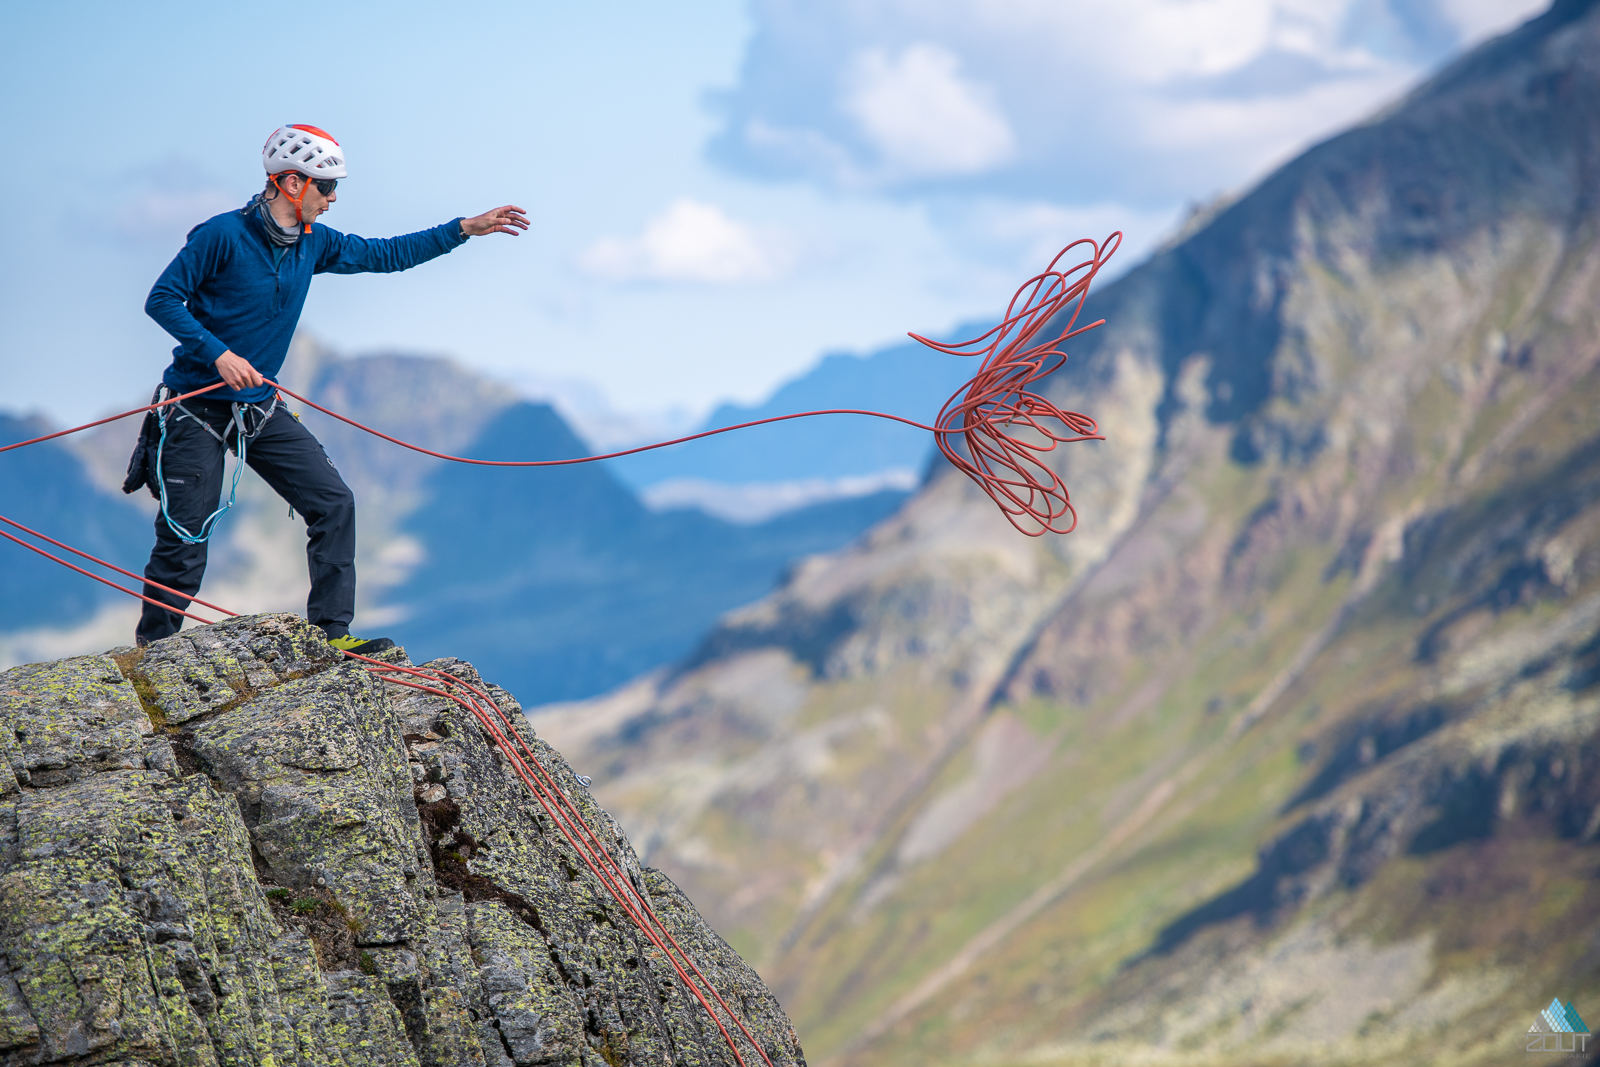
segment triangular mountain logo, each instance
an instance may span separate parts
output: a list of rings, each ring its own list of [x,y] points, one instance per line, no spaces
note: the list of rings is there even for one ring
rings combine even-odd
[[[1589,1029],[1570,1001],[1564,1007],[1558,997],[1554,998],[1549,1006],[1538,1013],[1528,1033],[1541,1033],[1548,1032],[1589,1034]]]

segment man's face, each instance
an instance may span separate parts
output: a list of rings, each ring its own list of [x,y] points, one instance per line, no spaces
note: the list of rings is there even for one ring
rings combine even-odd
[[[322,214],[329,210],[332,203],[337,200],[337,191],[324,195],[318,188],[314,181],[304,178],[305,190],[302,202],[302,213],[305,221],[310,222],[314,221]]]

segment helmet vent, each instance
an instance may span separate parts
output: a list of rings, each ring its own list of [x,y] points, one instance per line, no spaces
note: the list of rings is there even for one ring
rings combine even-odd
[[[336,141],[319,128],[300,125],[286,125],[275,131],[267,141],[263,151],[263,166],[269,176],[287,171],[294,171],[310,176],[339,179],[346,176],[345,163]]]

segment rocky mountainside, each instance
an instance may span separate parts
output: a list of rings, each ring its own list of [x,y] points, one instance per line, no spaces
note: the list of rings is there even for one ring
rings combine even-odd
[[[474,720],[445,699],[386,683],[333,651],[318,632],[294,616],[269,614],[192,630],[148,647],[13,668],[0,677],[0,1064],[237,1065],[283,1067],[735,1064],[715,1025],[525,791]],[[777,1001],[664,874],[639,865],[626,838],[555,751],[527,731],[526,740],[728,1004],[735,1006],[772,1064],[804,1065],[798,1042]],[[431,665],[482,687],[472,666],[452,659]],[[512,695],[489,685],[490,696],[520,720]]]
[[[1070,448],[1058,463],[1084,519],[1074,535],[1030,541],[1014,535],[985,498],[948,470],[852,549],[805,562],[775,595],[727,617],[675,672],[539,719],[541,732],[595,774],[597,791],[640,845],[771,978],[813,1052],[836,1064],[1466,1064],[1522,1058],[1536,1012],[1557,996],[1592,1021],[1600,1008],[1600,226],[1600,2],[1563,0],[1538,19],[1467,56],[1373,120],[1310,150],[1090,300],[1109,324],[1079,342],[1051,397],[1100,418],[1109,440]]]

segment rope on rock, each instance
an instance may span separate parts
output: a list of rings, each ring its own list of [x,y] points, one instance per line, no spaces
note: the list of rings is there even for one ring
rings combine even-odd
[[[773,1067],[770,1056],[670,932],[650,903],[643,888],[635,884],[612,851],[600,840],[570,797],[558,785],[498,703],[483,690],[439,670],[394,665],[349,652],[347,656],[371,664],[366,669],[386,682],[443,697],[463,708],[475,718],[591,873],[597,878],[640,931],[659,950],[710,1017],[741,1067],[748,1065],[723,1019],[725,1014],[768,1066]],[[711,1006],[714,1000],[724,1015]]]
[[[366,662],[365,670],[387,683],[426,692],[452,701],[474,717],[575,852],[646,938],[658,949],[715,1024],[740,1067],[749,1067],[722,1016],[730,1020],[769,1067],[773,1067],[770,1057],[667,928],[640,887],[635,885],[611,850],[607,848],[512,723],[509,716],[488,693],[446,673],[432,669],[402,666],[347,652],[345,657]],[[207,625],[213,622],[157,601],[88,571],[0,529],[0,536],[117,590]],[[0,521],[102,566],[135,579],[139,576],[0,515]],[[197,601],[230,617],[239,614],[218,605]],[[182,596],[178,591],[150,582],[163,591]],[[713,999],[723,1014],[711,1006]]]

